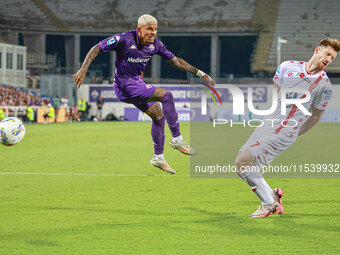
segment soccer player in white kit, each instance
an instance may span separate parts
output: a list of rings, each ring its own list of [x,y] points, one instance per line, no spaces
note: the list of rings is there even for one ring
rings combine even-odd
[[[241,148],[235,160],[236,167],[238,171],[238,175],[246,182],[261,201],[259,208],[249,217],[254,218],[264,218],[276,213],[283,214],[284,212],[281,199],[283,195],[283,190],[279,188],[272,189],[264,179],[260,171],[261,167],[266,165],[273,161],[276,157],[286,150],[294,143],[298,136],[303,134],[319,122],[327,106],[332,94],[332,86],[326,74],[323,70],[335,59],[340,48],[340,40],[330,38],[326,38],[321,40],[315,49],[312,57],[308,62],[300,61],[285,61],[279,66],[273,79],[278,95],[278,104],[274,113],[265,118],[269,120],[274,119],[277,121],[264,121],[265,125],[257,127],[246,143]],[[311,95],[310,100],[302,105],[313,115],[305,115],[300,108],[295,105],[289,104],[286,107],[286,115],[281,115],[281,91],[285,88],[290,89],[302,88],[308,90]],[[306,94],[291,92],[286,94],[286,99],[302,99],[306,97]]]

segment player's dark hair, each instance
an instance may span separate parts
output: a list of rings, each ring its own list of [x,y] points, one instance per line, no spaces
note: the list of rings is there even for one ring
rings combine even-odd
[[[322,39],[319,43],[318,46],[323,46],[327,47],[328,46],[332,47],[335,51],[339,52],[340,50],[340,41],[334,38],[326,38]]]

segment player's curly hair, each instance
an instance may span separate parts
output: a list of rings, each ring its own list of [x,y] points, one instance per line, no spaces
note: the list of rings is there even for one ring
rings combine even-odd
[[[323,46],[327,47],[328,46],[332,47],[335,51],[339,52],[340,50],[340,41],[334,38],[325,38],[321,40],[317,46]]]

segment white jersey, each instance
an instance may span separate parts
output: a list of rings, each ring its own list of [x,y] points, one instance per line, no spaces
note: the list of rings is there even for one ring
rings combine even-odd
[[[269,164],[273,159],[291,146],[297,138],[302,125],[311,115],[306,115],[297,107],[293,105],[287,105],[286,110],[286,115],[281,115],[281,93],[283,88],[302,88],[308,90],[311,94],[311,99],[302,105],[312,114],[312,107],[322,110],[326,109],[332,94],[332,87],[326,73],[323,71],[316,74],[311,74],[307,72],[305,67],[306,63],[302,61],[286,61],[279,66],[273,79],[274,83],[281,88],[278,94],[278,104],[274,113],[269,116],[264,116],[264,126],[257,127],[254,132],[240,150],[249,149],[253,157],[255,165],[260,167]],[[293,93],[287,93],[286,98],[292,99],[305,97],[304,93]]]
[[[273,79],[274,83],[280,88],[278,95],[278,105],[274,113],[269,116],[265,116],[265,126],[258,128],[257,132],[270,132],[277,135],[282,132],[287,133],[291,137],[297,138],[298,133],[302,125],[310,115],[306,115],[296,106],[289,103],[286,107],[286,115],[281,115],[281,96],[282,88],[302,88],[308,90],[311,94],[311,99],[302,105],[312,114],[312,106],[320,110],[326,110],[327,106],[332,94],[332,86],[327,76],[326,72],[322,71],[315,74],[311,74],[306,71],[306,62],[300,61],[284,61],[278,68]],[[286,99],[300,99],[305,97],[304,93],[291,92],[286,94]],[[276,120],[274,121],[268,121],[270,120]]]

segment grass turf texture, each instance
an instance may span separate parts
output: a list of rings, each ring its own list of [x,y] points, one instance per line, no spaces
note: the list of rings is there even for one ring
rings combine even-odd
[[[283,254],[339,254],[340,200],[339,189],[340,179],[336,178],[288,178],[284,179],[272,178],[267,181],[273,187],[282,187],[286,192],[284,197],[285,215],[273,215],[266,219],[250,219],[246,217],[258,208],[259,202],[247,185],[237,178],[191,178],[183,175],[189,175],[189,158],[168,147],[171,134],[167,133],[165,153],[167,160],[177,172],[177,176],[170,176],[149,165],[153,149],[150,133],[150,123],[109,122],[43,125],[28,125],[25,140],[13,147],[0,146],[0,172],[117,174],[130,175],[155,174],[159,176],[132,176],[16,175],[0,174],[0,254],[207,254],[271,254],[279,252]],[[304,150],[304,162],[315,162],[315,154],[309,151],[319,150],[320,158],[338,159],[339,125],[321,123],[301,138],[279,158],[280,162],[302,160],[294,156]],[[238,132],[243,133],[242,139],[234,135],[229,138],[235,148],[226,146],[226,157],[231,161],[251,130],[240,128]],[[185,138],[189,135],[189,124],[182,123],[182,132]],[[316,149],[314,145],[317,138],[322,138],[323,142]]]

